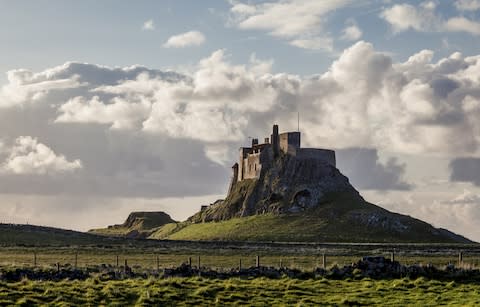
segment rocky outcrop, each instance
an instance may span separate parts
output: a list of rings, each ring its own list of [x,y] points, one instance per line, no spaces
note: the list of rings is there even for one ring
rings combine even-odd
[[[202,235],[202,240],[257,240],[291,241],[298,242],[310,241],[321,242],[403,242],[472,243],[468,239],[443,229],[438,229],[420,220],[404,215],[393,213],[365,201],[348,180],[335,166],[315,157],[299,157],[295,155],[281,153],[277,158],[273,158],[272,148],[266,148],[262,154],[271,156],[271,159],[264,159],[269,163],[263,163],[259,178],[242,180],[233,183],[225,200],[215,202],[191,217],[178,229],[178,233],[169,234],[176,239],[198,239],[195,231],[189,231],[189,222],[195,229],[195,224],[213,222],[218,222],[215,227],[217,231]],[[278,223],[268,219],[270,224],[264,227],[251,218],[234,220],[234,226],[228,223],[230,219],[249,217],[258,215],[278,216]],[[247,229],[254,229],[258,231],[256,235],[252,235]],[[225,238],[219,230],[222,226],[225,230]],[[279,224],[288,225],[289,229],[283,229]],[[242,232],[237,235],[235,231]]]
[[[134,212],[130,213],[128,217],[124,223],[118,226],[131,229],[134,228],[137,230],[146,230],[158,227],[170,223],[176,223],[167,213],[159,211],[160,212]],[[115,227],[116,225],[109,227]]]
[[[347,177],[341,174],[339,170],[322,160],[311,158],[299,158],[292,155],[283,154],[268,165],[264,165],[259,179],[248,179],[237,182],[232,188],[225,200],[217,202],[189,219],[194,222],[203,222],[225,220],[237,217],[244,217],[258,214],[273,213],[278,214],[303,212],[316,207],[334,198],[339,194],[348,194],[357,199],[359,203],[364,202],[363,198],[350,184]]]
[[[130,238],[147,238],[154,231],[158,228],[167,224],[176,223],[169,215],[164,212],[131,212],[123,224],[110,225],[107,228],[93,229],[88,232],[99,234],[113,236],[118,236]]]

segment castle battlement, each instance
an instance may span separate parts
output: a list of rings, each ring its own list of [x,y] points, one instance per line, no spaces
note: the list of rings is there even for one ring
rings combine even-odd
[[[273,125],[272,133],[269,138],[264,138],[264,143],[259,143],[258,138],[253,138],[251,147],[241,147],[239,150],[239,161],[232,166],[233,175],[229,190],[232,189],[236,182],[248,179],[259,179],[263,168],[269,165],[282,154],[294,156],[298,159],[317,159],[322,161],[335,167],[336,165],[335,153],[333,150],[314,148],[301,148],[301,135],[300,131],[279,133],[278,125]]]

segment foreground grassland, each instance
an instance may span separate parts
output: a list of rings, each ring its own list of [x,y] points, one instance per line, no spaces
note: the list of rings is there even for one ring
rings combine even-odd
[[[311,280],[284,279],[276,280],[258,278],[249,280],[235,279],[220,280],[196,278],[183,278],[111,281],[105,282],[93,278],[85,281],[38,282],[25,280],[17,283],[0,283],[0,305],[34,305],[38,304],[67,305],[135,305],[140,306],[159,305],[227,305],[231,304],[291,306],[326,305],[384,305],[401,306],[405,305],[432,306],[447,304],[463,306],[474,306],[480,304],[480,284],[462,284],[454,282],[443,282],[421,278],[414,280],[403,279],[374,281],[369,279],[357,280],[329,280],[325,279]]]
[[[311,271],[322,265],[322,253],[326,254],[326,267],[349,265],[367,255],[382,255],[388,258],[390,254],[389,250],[381,249],[372,249],[365,251],[345,250],[333,248],[319,251],[305,250],[298,248],[264,249],[235,249],[205,248],[201,249],[183,248],[173,249],[153,248],[101,248],[89,247],[65,248],[53,247],[49,248],[3,247],[0,251],[0,267],[13,267],[26,268],[33,267],[35,261],[36,267],[56,267],[57,263],[66,267],[72,267],[76,263],[78,268],[96,267],[102,264],[116,266],[117,256],[119,264],[123,266],[125,259],[136,271],[140,270],[157,269],[157,264],[160,269],[173,267],[188,262],[190,257],[196,266],[199,256],[203,267],[215,269],[228,269],[238,267],[240,260],[244,267],[255,266],[255,256],[260,256],[261,265],[272,267],[286,266],[292,268]],[[402,252],[397,249],[395,259],[406,265],[418,264],[423,265],[431,264],[441,268],[450,263],[458,264],[458,252],[449,250],[443,250],[424,252],[416,251]],[[464,249],[463,264],[464,268],[478,268],[480,264],[480,256],[476,250],[469,252]]]

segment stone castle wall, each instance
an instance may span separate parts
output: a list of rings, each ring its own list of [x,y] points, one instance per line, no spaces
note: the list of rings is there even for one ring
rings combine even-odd
[[[279,135],[279,144],[280,148],[284,153],[293,154],[295,153],[298,148],[300,148],[300,132],[287,132]]]
[[[310,148],[299,148],[296,152],[295,156],[300,159],[315,159],[322,160],[331,165],[335,167],[336,167],[336,162],[335,151],[331,150],[324,149]]]

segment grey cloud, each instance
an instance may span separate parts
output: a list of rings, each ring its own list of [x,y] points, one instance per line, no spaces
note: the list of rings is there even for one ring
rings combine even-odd
[[[451,173],[450,174],[450,180],[454,182],[468,182],[472,183],[477,186],[480,186],[480,158],[471,158],[463,157],[459,158],[452,159],[449,165]]]
[[[351,183],[356,187],[360,189],[375,190],[410,190],[413,186],[402,179],[405,171],[405,165],[398,162],[396,158],[390,158],[386,164],[382,164],[379,160],[377,149],[365,148],[347,148],[336,151],[337,161],[337,167],[349,178]]]

